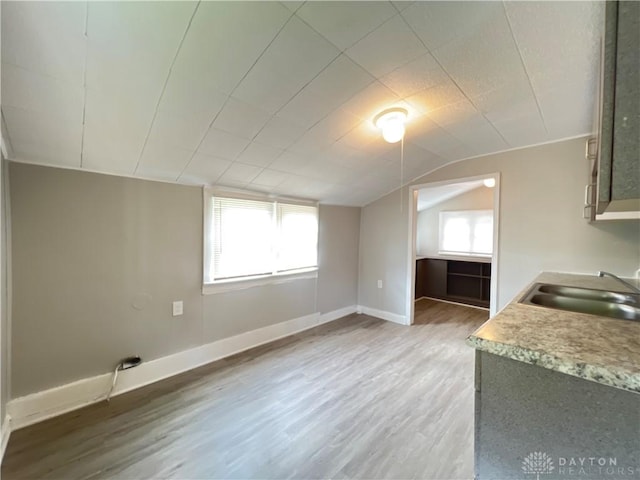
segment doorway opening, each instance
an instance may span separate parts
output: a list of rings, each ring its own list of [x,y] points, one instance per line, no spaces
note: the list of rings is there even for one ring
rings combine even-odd
[[[498,256],[500,173],[493,173],[484,175],[410,186],[407,307],[410,325],[414,323],[415,302],[423,298],[489,309],[490,318],[497,313],[498,299]]]

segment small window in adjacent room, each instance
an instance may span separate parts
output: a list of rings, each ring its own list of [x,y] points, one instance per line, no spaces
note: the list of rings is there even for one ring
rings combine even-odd
[[[468,211],[445,211],[440,213],[439,236],[439,253],[444,254],[479,256],[491,256],[493,248],[493,210],[470,210]]]
[[[318,229],[318,209],[316,205],[284,201],[265,200],[248,196],[221,196],[205,192],[204,284],[210,284],[279,276],[309,271],[317,269]]]

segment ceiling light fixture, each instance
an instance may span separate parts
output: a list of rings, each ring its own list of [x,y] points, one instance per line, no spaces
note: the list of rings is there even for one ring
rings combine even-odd
[[[374,125],[381,130],[384,140],[390,143],[396,143],[403,139],[405,131],[405,123],[407,119],[408,112],[406,109],[397,107],[385,110],[377,115],[374,119]]]
[[[495,186],[495,182],[496,183],[494,178],[488,178],[483,180],[483,182],[485,186],[489,188],[493,188]]]

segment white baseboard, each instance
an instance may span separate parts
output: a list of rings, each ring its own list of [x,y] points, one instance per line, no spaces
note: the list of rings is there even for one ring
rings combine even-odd
[[[345,307],[340,309],[325,313],[320,315],[320,320],[319,324],[330,322],[357,312],[357,308],[356,304],[351,306]]]
[[[112,395],[118,395],[212,362],[340,318],[356,311],[356,305],[323,314],[316,313],[261,328],[143,363],[139,366],[119,373],[117,386]],[[47,390],[11,400],[8,404],[8,411],[11,418],[11,429],[16,430],[83,407],[104,400],[112,382],[112,372],[84,379]]]
[[[368,307],[359,305],[357,307],[357,311],[362,313],[368,315],[395,323],[403,325],[409,325],[406,316],[397,314]]]
[[[450,304],[465,307],[477,309],[487,311],[489,311],[489,308],[462,303],[458,302],[435,298],[429,297],[423,297],[420,299],[427,299],[433,301]]]
[[[0,438],[0,464],[4,456],[11,432],[11,417],[7,414],[3,420],[1,427]]]

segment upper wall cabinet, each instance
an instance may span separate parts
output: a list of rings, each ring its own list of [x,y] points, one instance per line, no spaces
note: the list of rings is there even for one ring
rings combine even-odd
[[[590,207],[592,220],[611,218],[638,218],[640,210],[640,2],[606,2],[605,38],[603,47],[598,136],[597,143],[589,146],[593,148],[592,188],[588,188],[587,203]]]

